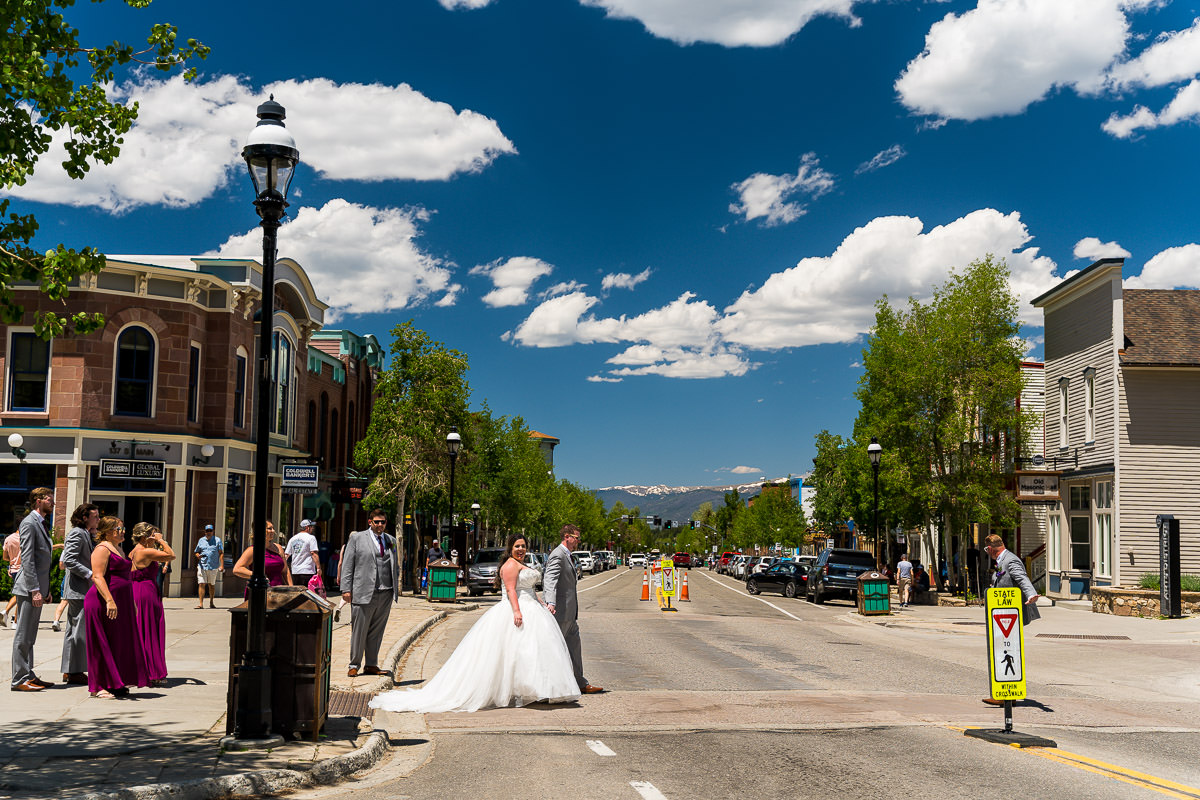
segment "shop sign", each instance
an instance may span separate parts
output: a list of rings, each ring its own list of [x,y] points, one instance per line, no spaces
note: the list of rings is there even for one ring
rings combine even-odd
[[[136,480],[161,481],[165,479],[165,461],[144,461],[120,459],[100,459],[100,477],[105,478],[123,480]]]
[[[310,489],[315,491],[318,487],[318,469],[317,465],[297,464],[283,464],[282,469],[282,487],[286,489]]]
[[[1056,501],[1060,499],[1059,480],[1060,473],[1043,471],[1016,472],[1017,484],[1017,501]]]

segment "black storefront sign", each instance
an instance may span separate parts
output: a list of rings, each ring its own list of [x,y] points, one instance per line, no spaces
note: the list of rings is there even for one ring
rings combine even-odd
[[[104,479],[129,480],[161,481],[165,480],[165,461],[142,461],[119,459],[100,459],[99,477]]]

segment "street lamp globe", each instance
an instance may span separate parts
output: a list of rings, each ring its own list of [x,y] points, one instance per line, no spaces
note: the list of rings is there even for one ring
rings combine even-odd
[[[243,150],[243,158],[246,160],[258,199],[286,200],[288,189],[300,156],[294,138],[284,125],[285,109],[271,97],[257,108],[259,121],[251,133]]]
[[[461,448],[462,442],[461,437],[456,428],[452,426],[446,437],[447,454],[453,459],[457,456]]]
[[[869,459],[873,467],[878,467],[880,462],[882,452],[882,448],[877,439],[877,437],[872,437],[870,443],[867,448]]]

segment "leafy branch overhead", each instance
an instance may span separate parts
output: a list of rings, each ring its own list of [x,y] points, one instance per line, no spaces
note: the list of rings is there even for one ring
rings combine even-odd
[[[109,100],[105,88],[115,80],[118,68],[143,66],[165,71],[184,68],[184,77],[191,81],[196,75],[195,59],[206,59],[210,49],[192,38],[180,43],[176,27],[165,23],[153,24],[143,49],[119,41],[103,46],[87,46],[62,13],[74,5],[74,0],[25,0],[6,4],[0,15],[5,24],[0,44],[0,106],[4,136],[0,143],[0,188],[8,195],[26,182],[36,169],[54,169],[50,164],[40,163],[54,142],[54,133],[65,132],[65,159],[58,165],[71,179],[82,179],[94,163],[110,164],[119,156],[123,135],[129,131],[138,115],[138,103],[124,104]],[[61,244],[40,253],[31,246],[39,228],[35,215],[14,212],[11,197],[0,201],[0,321],[9,324],[20,323],[25,313],[12,288],[16,284],[36,284],[47,300],[63,302],[75,278],[104,269],[105,257],[91,246],[77,249]],[[102,315],[81,313],[66,315],[40,308],[34,315],[34,330],[44,338],[94,331],[104,324]],[[123,0],[128,6],[140,9],[150,6],[150,0]]]

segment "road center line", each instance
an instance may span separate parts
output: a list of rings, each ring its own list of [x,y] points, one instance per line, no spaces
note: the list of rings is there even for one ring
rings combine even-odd
[[[646,800],[666,800],[665,796],[652,784],[647,781],[631,781],[630,785],[637,791],[640,796]]]
[[[622,576],[622,574],[617,574],[609,578],[599,584],[597,584],[583,588],[577,590],[577,593],[581,593],[605,585],[605,584]]]
[[[616,755],[616,753],[606,746],[602,741],[596,740],[586,740],[586,746],[599,756],[611,757]]]
[[[758,601],[797,621],[803,622],[802,619],[766,600],[729,586],[713,577],[701,572],[699,574],[716,584],[728,590],[741,595]]]
[[[1081,769],[1144,788],[1153,790],[1171,797],[1187,800],[1200,797],[1200,789],[1195,788],[1084,756],[1055,749],[1033,747],[1024,749],[1025,752],[1059,763]]]

